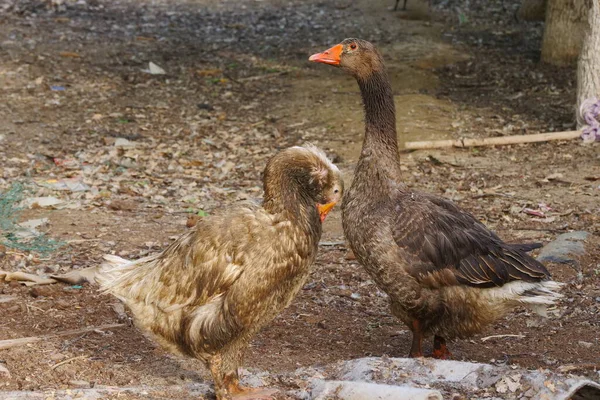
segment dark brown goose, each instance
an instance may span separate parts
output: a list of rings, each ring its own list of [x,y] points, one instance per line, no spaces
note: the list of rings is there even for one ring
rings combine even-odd
[[[443,358],[450,356],[445,338],[465,338],[479,331],[518,304],[537,306],[552,304],[560,295],[554,291],[561,285],[551,280],[547,268],[525,253],[533,246],[507,244],[470,214],[462,210],[449,200],[413,190],[401,181],[393,94],[381,55],[371,43],[357,39],[347,39],[328,50],[310,57],[310,61],[338,66],[356,78],[361,92],[365,113],[365,137],[353,182],[342,203],[344,232],[357,258],[381,289],[389,295],[392,313],[404,322],[414,334],[409,356],[422,356],[422,340],[425,335],[434,335],[434,357]]]
[[[264,176],[264,204],[242,203],[201,219],[194,229],[182,236],[161,253],[134,261],[128,261],[116,256],[106,256],[106,262],[100,269],[97,278],[103,290],[114,295],[126,303],[133,313],[137,326],[149,332],[169,351],[202,360],[213,375],[217,400],[236,398],[263,399],[267,393],[248,390],[239,386],[238,371],[245,350],[252,337],[291,302],[305,282],[316,254],[322,230],[321,222],[342,195],[343,183],[339,171],[320,150],[312,146],[289,148],[278,153],[268,162]]]

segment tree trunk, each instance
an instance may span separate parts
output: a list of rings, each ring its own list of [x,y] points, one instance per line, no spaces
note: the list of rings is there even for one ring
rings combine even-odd
[[[518,20],[529,21],[544,21],[545,15],[546,14],[547,0],[523,0],[517,12],[517,16]]]
[[[591,7],[592,1],[597,2],[600,0],[548,0],[546,11],[546,22],[543,39],[542,48],[542,61],[556,65],[570,65],[576,63],[582,45],[585,28],[587,24],[587,10]]]
[[[588,13],[588,23],[585,32],[585,36],[578,64],[577,79],[577,114],[578,128],[580,128],[585,124],[583,117],[580,113],[581,106],[584,101],[588,99],[595,98],[600,99],[600,0],[595,0]]]

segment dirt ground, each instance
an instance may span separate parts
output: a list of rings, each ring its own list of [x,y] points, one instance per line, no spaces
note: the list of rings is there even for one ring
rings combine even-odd
[[[20,220],[49,218],[42,231],[65,244],[58,251],[41,257],[6,248],[0,251],[0,270],[39,273],[65,272],[96,265],[106,252],[134,258],[159,250],[186,229],[188,216],[261,195],[260,178],[266,159],[281,148],[310,141],[327,150],[350,183],[361,145],[363,130],[360,97],[354,80],[331,68],[307,63],[308,56],[348,37],[360,37],[377,43],[385,57],[393,81],[400,143],[411,140],[498,136],[574,129],[575,70],[539,64],[541,26],[513,20],[518,1],[470,1],[472,8],[460,11],[462,1],[436,2],[429,13],[424,1],[409,0],[409,12],[390,12],[393,1],[199,0],[195,1],[93,0],[50,6],[46,3],[2,0],[0,18],[0,193],[19,181],[28,185],[30,196],[54,196],[63,202],[54,208],[25,209]],[[600,357],[600,146],[575,141],[497,147],[402,152],[406,183],[415,188],[451,198],[510,241],[549,241],[565,231],[585,230],[593,234],[586,244],[588,253],[575,265],[548,265],[556,280],[566,283],[562,302],[543,320],[519,309],[471,340],[454,341],[450,347],[457,360],[515,364],[529,368],[555,368],[572,364],[574,372],[598,378]],[[253,341],[246,358],[246,367],[278,373],[365,356],[407,356],[411,333],[388,313],[386,298],[347,252],[337,209],[327,221],[319,256],[306,286],[292,305]],[[0,363],[10,371],[11,378],[0,382],[0,391],[77,387],[83,380],[91,385],[169,385],[206,380],[208,375],[199,362],[170,357],[130,325],[121,328],[53,339],[0,351]],[[57,284],[30,288],[13,283],[0,283],[0,296],[16,298],[0,304],[0,340],[129,321],[118,308],[116,299],[97,293],[95,287]],[[47,183],[69,178],[85,183],[87,192],[53,191]],[[165,76],[143,72],[150,61],[165,69]],[[486,335],[522,335],[482,341]]]

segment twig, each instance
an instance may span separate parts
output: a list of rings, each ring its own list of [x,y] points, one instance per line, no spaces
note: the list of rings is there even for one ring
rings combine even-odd
[[[126,324],[110,324],[94,327],[89,327],[81,329],[71,330],[61,332],[53,334],[46,335],[4,340],[0,340],[0,350],[11,348],[26,344],[33,343],[43,340],[48,339],[59,337],[79,334],[97,330],[112,329],[127,326]]]
[[[66,350],[69,347],[78,341],[86,337],[89,332],[86,332],[76,338],[75,338],[71,340],[66,340],[62,347],[61,348],[61,352]]]
[[[279,72],[274,73],[259,75],[244,78],[238,79],[238,82],[243,82],[260,80],[275,77],[286,74],[290,71],[281,71]]]
[[[525,338],[525,335],[509,334],[505,334],[503,335],[493,335],[482,338],[481,339],[482,342],[484,342],[491,339],[508,337]]]
[[[320,243],[319,241],[319,245],[324,246],[336,246],[345,245],[345,242],[343,241],[331,241],[329,242],[325,241],[321,241]]]
[[[82,355],[84,356],[79,356],[73,357],[69,359],[65,360],[54,365],[49,369],[52,370],[53,370],[57,368],[62,365],[69,363],[75,360],[82,359],[86,359],[89,357],[86,355]]]
[[[101,241],[101,239],[95,238],[93,239],[77,239],[67,240],[66,242],[69,244],[78,244],[95,241]]]
[[[405,149],[426,149],[441,148],[456,147],[460,148],[481,146],[505,145],[538,142],[545,142],[555,140],[568,140],[578,138],[582,135],[580,131],[567,131],[561,132],[544,133],[527,135],[519,135],[498,137],[478,139],[438,140],[440,141],[427,141],[405,142]]]
[[[482,193],[484,194],[480,194],[474,195],[470,198],[475,199],[476,199],[488,197],[505,197],[510,198],[514,197],[513,195],[500,193]]]

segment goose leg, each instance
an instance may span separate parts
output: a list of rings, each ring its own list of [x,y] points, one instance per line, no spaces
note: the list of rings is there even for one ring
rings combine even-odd
[[[397,10],[398,6],[400,0],[396,0],[395,5],[393,9],[395,11]]]
[[[432,357],[438,359],[448,359],[452,357],[452,353],[448,350],[445,339],[443,337],[435,335],[434,338],[433,348],[433,352]]]
[[[222,371],[222,359],[220,354],[216,354],[208,360],[208,367],[210,371],[213,378],[216,396],[217,400],[231,400],[231,396],[227,389]]]
[[[419,357],[423,357],[422,346],[423,337],[423,333],[421,329],[420,322],[417,320],[413,320],[411,328],[413,334],[413,338],[410,352],[408,357],[414,358]]]

